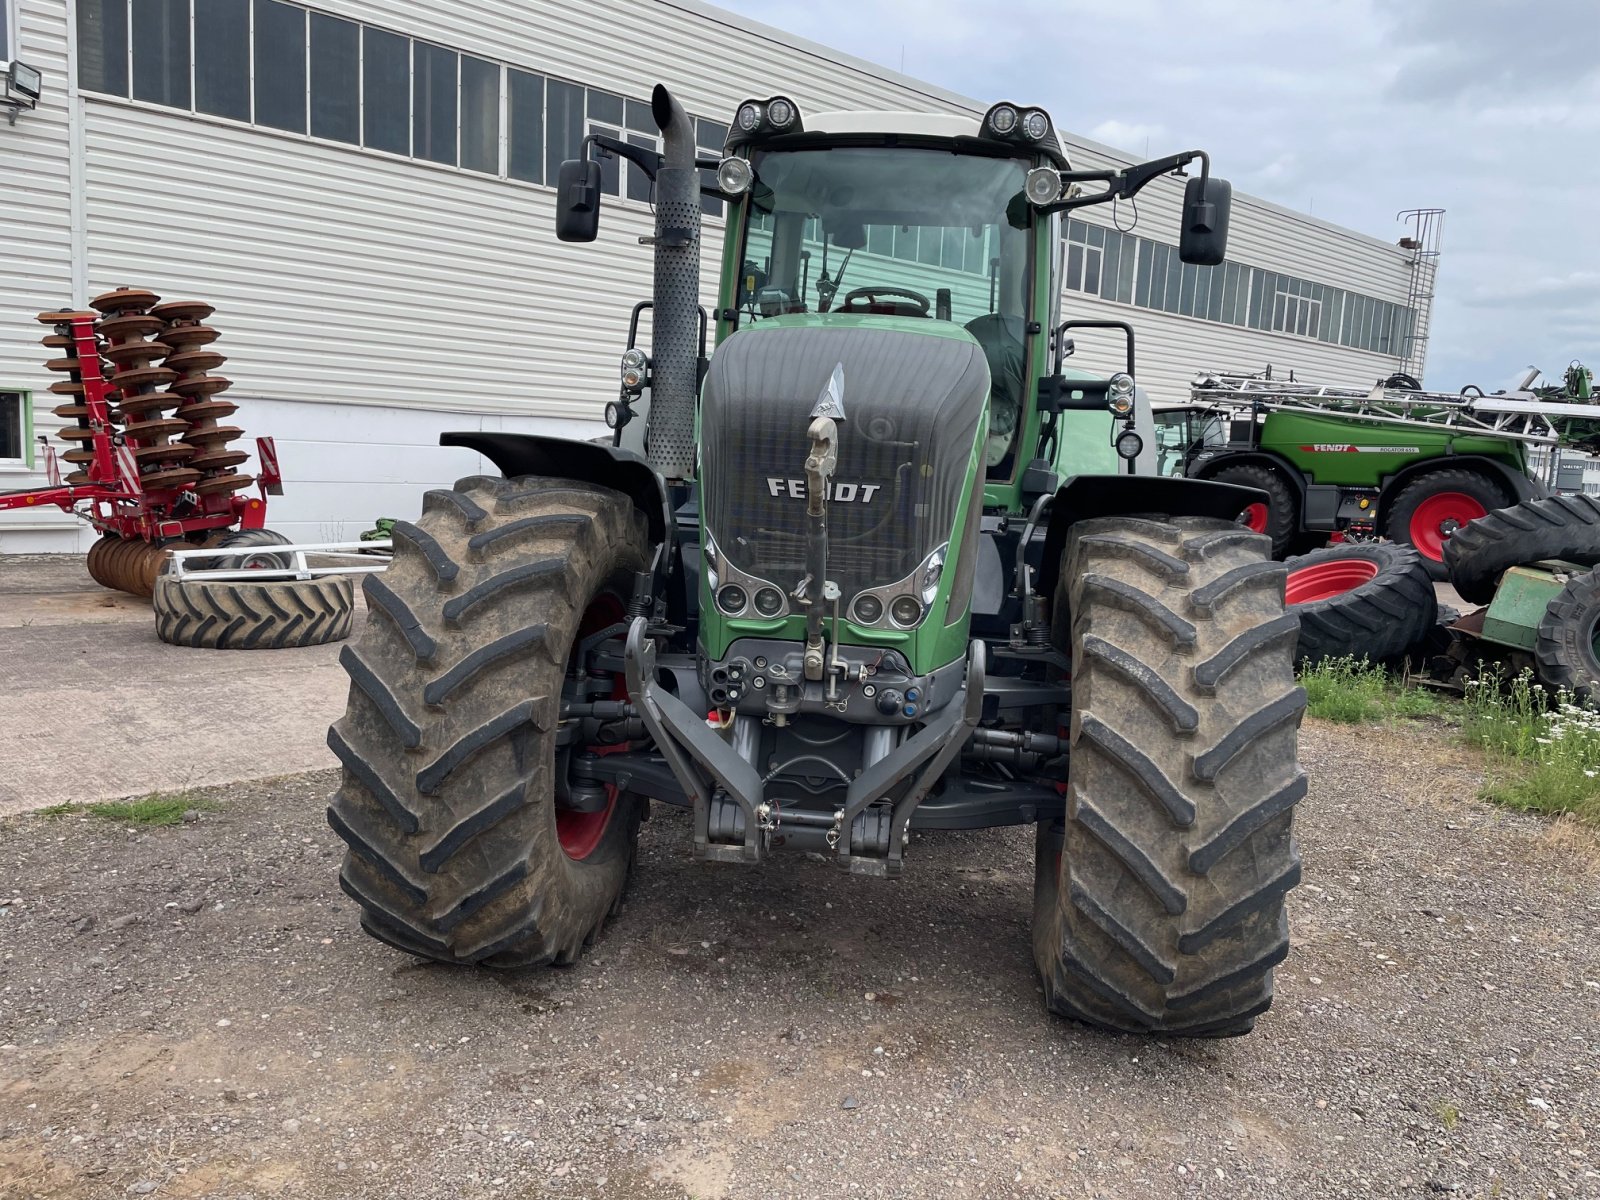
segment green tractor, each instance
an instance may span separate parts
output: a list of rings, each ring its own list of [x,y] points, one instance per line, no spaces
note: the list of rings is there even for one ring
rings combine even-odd
[[[651,97],[661,154],[596,134],[559,175],[557,234],[568,242],[597,237],[601,184],[595,153],[624,155],[654,179],[655,271],[650,347],[627,346],[611,445],[504,433],[444,434],[444,444],[478,449],[503,472],[426,494],[419,519],[395,523],[393,566],[366,582],[370,624],[343,659],[352,680],[348,709],[328,738],[344,769],[328,818],[348,847],[340,878],[369,933],[403,951],[443,962],[509,968],[574,962],[620,904],[650,804],[687,809],[696,859],[753,865],[785,853],[816,852],[851,874],[894,878],[919,840],[949,829],[1037,826],[1033,948],[1052,1010],[1112,1030],[1202,1036],[1244,1034],[1272,1001],[1271,971],[1288,953],[1285,896],[1301,876],[1291,817],[1308,784],[1295,753],[1304,697],[1291,672],[1297,628],[1266,539],[1233,520],[1261,492],[1220,483],[1136,476],[1134,331],[1120,324],[1128,368],[1105,379],[1064,368],[1069,332],[1088,323],[1060,319],[1063,212],[1121,198],[1198,160],[1185,192],[1180,243],[1184,260],[1215,265],[1224,255],[1231,192],[1198,150],[1117,171],[1073,171],[1044,110],[1002,102],[982,116],[806,112],[785,96],[740,104],[722,159],[697,160],[689,118],[664,87]],[[726,246],[714,313],[698,307],[701,195],[727,202]],[[645,425],[642,455],[620,444],[635,419]]]

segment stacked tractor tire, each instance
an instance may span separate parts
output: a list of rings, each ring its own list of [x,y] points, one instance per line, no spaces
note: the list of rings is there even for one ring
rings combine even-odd
[[[1472,639],[1482,634],[1485,609],[1464,615],[1437,603],[1431,568],[1414,549],[1385,541],[1335,545],[1287,559],[1286,601],[1302,620],[1296,661],[1305,664],[1344,657],[1438,668],[1455,680],[1469,674],[1470,656],[1450,653],[1461,646],[1461,633]],[[1496,509],[1461,526],[1443,542],[1442,557],[1449,584],[1471,605],[1492,603],[1506,571],[1548,563],[1564,586],[1543,611],[1529,656],[1511,665],[1530,667],[1544,685],[1600,700],[1600,498],[1580,494],[1551,496]]]

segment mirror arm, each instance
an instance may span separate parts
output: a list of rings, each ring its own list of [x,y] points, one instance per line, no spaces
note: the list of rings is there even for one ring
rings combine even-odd
[[[1115,171],[1070,171],[1060,173],[1065,188],[1075,183],[1101,182],[1108,186],[1102,191],[1063,199],[1037,210],[1044,215],[1119,199],[1130,199],[1156,178],[1171,173],[1179,173],[1184,166],[1197,159],[1201,162],[1201,179],[1209,179],[1209,156],[1205,151],[1191,150]]]
[[[590,134],[584,140],[584,148],[586,156],[592,146],[603,152],[618,155],[629,160],[641,168],[653,182],[663,163],[663,156],[656,151],[633,145],[605,134]]]

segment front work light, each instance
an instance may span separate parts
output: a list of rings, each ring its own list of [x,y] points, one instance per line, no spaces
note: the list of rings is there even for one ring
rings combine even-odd
[[[1050,123],[1048,115],[1040,109],[1029,110],[1021,120],[1023,134],[1032,141],[1040,141],[1047,135],[1050,129]]]
[[[1001,104],[994,107],[987,116],[985,122],[992,131],[1002,137],[1009,137],[1017,127],[1018,121],[1018,114],[1015,108],[1007,104]]]
[[[768,120],[773,127],[780,130],[785,129],[794,122],[796,110],[794,104],[786,98],[778,97],[770,101],[767,108],[767,114]]]
[[[1142,437],[1135,431],[1131,429],[1126,429],[1116,438],[1115,445],[1116,452],[1122,459],[1132,461],[1141,453],[1144,445]]]
[[[741,131],[748,133],[754,131],[761,122],[762,118],[762,111],[760,106],[753,102],[747,102],[738,109],[736,116],[736,124]]]
[[[1108,404],[1112,412],[1120,416],[1126,416],[1134,409],[1135,385],[1131,376],[1124,372],[1119,372],[1111,376],[1108,382]]]
[[[719,190],[726,195],[733,196],[741,195],[752,186],[754,175],[753,170],[748,160],[740,157],[729,157],[723,159],[719,164],[716,175]]]
[[[1043,207],[1054,203],[1060,198],[1062,191],[1062,181],[1060,172],[1051,167],[1036,167],[1029,171],[1025,178],[1024,191],[1029,202],[1037,207]]]

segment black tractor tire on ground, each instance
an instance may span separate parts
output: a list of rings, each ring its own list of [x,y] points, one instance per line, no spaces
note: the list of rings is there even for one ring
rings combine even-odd
[[[1300,506],[1295,490],[1282,473],[1264,465],[1244,463],[1225,467],[1205,477],[1211,480],[1257,488],[1267,493],[1270,499],[1263,514],[1244,513],[1239,520],[1256,532],[1266,534],[1271,540],[1273,559],[1281,559],[1287,555],[1300,532]]]
[[[1600,498],[1578,494],[1552,496],[1496,509],[1457,532],[1445,544],[1445,561],[1451,583],[1464,599],[1476,604],[1485,604],[1492,600],[1502,573],[1511,567],[1554,558],[1584,566],[1600,565]]]
[[[227,581],[181,580],[166,573],[157,578],[152,599],[158,638],[168,644],[197,648],[236,650],[286,649],[320,645],[345,639],[351,634],[355,594],[350,576],[331,576],[301,580]]]
[[[187,569],[195,570],[216,569],[288,569],[290,565],[289,556],[266,553],[244,557],[193,558],[185,564]],[[278,532],[264,528],[231,530],[207,548],[214,549],[234,549],[248,547],[265,547],[291,544],[291,540]]]
[[[400,950],[437,961],[511,968],[574,961],[618,907],[632,869],[644,799],[611,788],[603,814],[588,816],[556,807],[556,745],[563,684],[579,633],[621,620],[635,572],[648,569],[646,522],[626,496],[601,486],[558,479],[472,477],[426,495],[419,521],[396,523],[392,566],[365,581],[370,618],[359,641],[341,655],[352,682],[347,710],[327,737],[344,770],[327,818],[347,846],[340,886],[359,904],[364,930]]]
[[[1538,627],[1534,651],[1537,672],[1540,680],[1550,688],[1567,690],[1579,700],[1600,699],[1600,656],[1597,652],[1596,638],[1600,631],[1600,571],[1590,571],[1570,578],[1561,592],[1547,607]]]
[[[1301,620],[1296,664],[1313,664],[1326,659],[1350,657],[1378,663],[1399,658],[1427,636],[1437,622],[1438,603],[1433,584],[1414,548],[1387,543],[1342,543],[1287,560],[1286,601]]]
[[[1511,503],[1514,498],[1503,485],[1480,472],[1468,469],[1450,468],[1429,471],[1412,479],[1385,501],[1382,534],[1394,543],[1414,547],[1429,578],[1440,582],[1449,577],[1444,551],[1458,531],[1485,514]]]
[[[1306,696],[1293,680],[1296,619],[1283,608],[1284,567],[1268,559],[1269,539],[1215,518],[1110,518],[1086,520],[1071,530],[1055,602],[1070,605],[1073,701],[1066,820],[1039,825],[1032,943],[1050,1009],[1067,1017],[1120,1032],[1215,1037],[1246,1034],[1272,1001],[1272,970],[1289,949],[1284,895],[1300,880],[1301,862],[1292,834],[1292,809],[1307,791],[1295,744]]]

